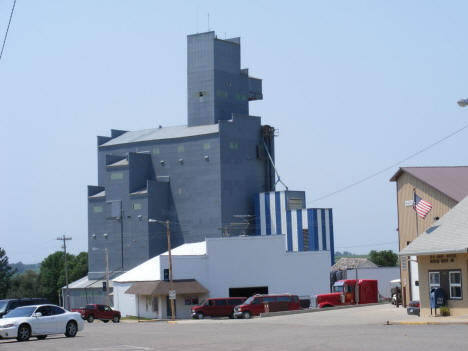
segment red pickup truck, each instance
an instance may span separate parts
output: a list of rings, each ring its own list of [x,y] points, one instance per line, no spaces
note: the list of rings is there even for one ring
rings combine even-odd
[[[88,304],[84,308],[76,309],[72,309],[72,312],[80,312],[82,319],[86,320],[91,324],[95,319],[102,320],[105,324],[111,320],[115,323],[119,323],[121,316],[120,312],[116,310],[112,310],[109,306],[100,304]]]

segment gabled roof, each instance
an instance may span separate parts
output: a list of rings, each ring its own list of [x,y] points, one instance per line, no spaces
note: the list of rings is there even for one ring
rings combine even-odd
[[[377,265],[366,258],[346,257],[342,257],[344,258],[341,258],[333,265],[331,269],[332,271],[341,270],[345,270],[359,268],[375,268],[379,267]]]
[[[468,166],[448,166],[446,167],[401,167],[393,176],[389,181],[396,181],[404,171],[405,172],[424,182],[457,202],[468,196]]]
[[[156,281],[161,279],[160,270],[160,256],[164,255],[164,256],[168,255],[168,251],[146,261],[112,280],[118,282],[127,282],[150,281]],[[205,255],[207,251],[206,248],[206,241],[201,242],[184,244],[171,250],[171,256],[182,256]]]
[[[432,226],[419,236],[398,254],[401,256],[443,254],[464,253],[468,252],[468,196],[461,201]]]
[[[132,143],[155,140],[182,138],[210,134],[215,134],[219,132],[219,124],[210,124],[208,125],[194,126],[190,127],[186,126],[177,126],[156,128],[133,131],[126,132],[119,136],[99,146],[102,147]]]
[[[157,280],[159,281],[154,281],[136,282],[132,284],[130,288],[125,291],[126,294],[145,295],[153,296],[168,295],[169,291],[171,290],[169,281],[165,281]],[[179,280],[173,280],[173,289],[177,291],[177,294],[205,294],[209,292],[207,289],[194,279],[183,279]]]

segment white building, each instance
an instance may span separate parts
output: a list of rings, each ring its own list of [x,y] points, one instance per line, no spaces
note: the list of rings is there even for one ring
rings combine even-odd
[[[186,318],[190,316],[191,304],[197,304],[205,297],[250,296],[256,293],[291,293],[303,296],[329,292],[330,251],[314,251],[288,252],[285,247],[285,238],[281,235],[257,236],[222,238],[208,238],[203,242],[182,245],[172,251],[174,287],[177,293],[176,306],[176,318]],[[114,279],[114,307],[122,312],[122,316],[131,315],[152,318],[166,318],[170,313],[168,306],[168,296],[169,284],[164,279],[165,271],[169,268],[167,252],[149,260]]]

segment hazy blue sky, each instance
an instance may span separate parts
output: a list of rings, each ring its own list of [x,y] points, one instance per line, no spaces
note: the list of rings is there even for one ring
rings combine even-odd
[[[109,135],[110,128],[130,130],[186,124],[186,35],[208,30],[207,14],[210,13],[210,27],[222,38],[240,36],[242,44],[242,66],[250,68],[251,75],[263,78],[264,100],[251,103],[251,114],[261,116],[263,122],[280,129],[276,144],[277,167],[290,189],[307,190],[308,207],[333,207],[336,249],[364,253],[372,249],[397,249],[396,184],[388,182],[396,168],[352,189],[316,202],[311,201],[386,167],[468,123],[468,110],[457,107],[456,100],[468,96],[468,3],[464,1],[286,1],[110,1],[18,0],[4,56],[0,64],[0,147],[5,157],[1,167],[0,245],[6,249],[11,262],[35,263],[61,247],[56,237],[64,233],[74,238],[68,245],[73,254],[87,249],[87,209],[86,186],[97,184],[96,135]],[[468,165],[468,129],[409,162],[404,165]],[[13,0],[0,0],[0,32],[3,37]]]

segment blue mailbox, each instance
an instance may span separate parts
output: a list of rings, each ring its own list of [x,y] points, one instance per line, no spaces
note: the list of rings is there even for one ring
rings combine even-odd
[[[440,288],[433,288],[430,293],[431,315],[432,313],[432,309],[435,309],[435,314],[437,308],[445,305],[446,303],[446,296],[444,291]]]

